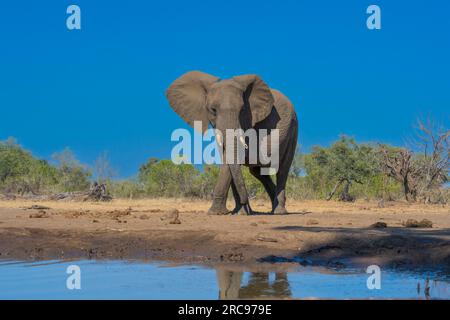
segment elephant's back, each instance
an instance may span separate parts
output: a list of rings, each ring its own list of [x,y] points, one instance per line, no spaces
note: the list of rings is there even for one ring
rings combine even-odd
[[[280,139],[282,140],[284,136],[289,136],[289,132],[290,133],[297,130],[298,124],[296,113],[293,105],[291,101],[280,91],[275,89],[271,89],[272,94],[274,98],[274,107],[276,115],[279,119],[276,124],[276,128],[280,130]]]
[[[278,90],[274,89],[271,89],[272,95],[274,98],[274,106],[280,116],[280,118],[291,119],[296,119],[296,115],[295,110],[292,103],[283,93]]]

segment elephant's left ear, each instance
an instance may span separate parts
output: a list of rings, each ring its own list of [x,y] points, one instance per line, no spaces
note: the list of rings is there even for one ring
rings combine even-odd
[[[250,108],[252,116],[252,125],[261,121],[267,117],[270,113],[272,109],[274,103],[274,99],[272,95],[271,91],[267,84],[257,75],[243,75],[232,78],[237,82],[243,86],[243,89],[250,105]]]

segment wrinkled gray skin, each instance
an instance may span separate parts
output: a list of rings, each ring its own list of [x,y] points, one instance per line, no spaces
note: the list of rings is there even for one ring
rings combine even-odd
[[[250,171],[263,185],[272,202],[272,213],[277,214],[287,214],[285,207],[285,188],[289,171],[294,155],[297,142],[298,124],[296,114],[290,101],[281,92],[269,88],[263,80],[255,75],[243,75],[224,80],[202,72],[193,71],[185,74],[173,82],[166,92],[171,107],[187,122],[193,127],[195,121],[201,121],[203,133],[207,130],[209,123],[224,134],[223,145],[226,150],[227,144],[224,130],[240,128],[244,130],[251,128],[268,130],[269,142],[271,129],[279,129],[279,167],[276,176],[276,185],[269,176],[260,174],[261,163],[249,165]],[[248,196],[239,164],[222,164],[218,180],[214,189],[213,204],[209,210],[209,214],[225,214],[230,213],[226,206],[228,191],[231,186],[236,205],[232,213],[245,214],[251,214]],[[239,141],[234,141],[235,155]]]

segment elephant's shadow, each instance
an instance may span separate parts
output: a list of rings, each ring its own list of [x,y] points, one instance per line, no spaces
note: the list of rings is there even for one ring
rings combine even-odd
[[[273,212],[269,211],[262,211],[252,210],[252,213],[249,215],[253,216],[266,215],[273,216],[275,215]],[[296,212],[290,212],[283,214],[277,214],[278,216],[289,215],[305,215],[312,212],[306,211],[298,211]]]

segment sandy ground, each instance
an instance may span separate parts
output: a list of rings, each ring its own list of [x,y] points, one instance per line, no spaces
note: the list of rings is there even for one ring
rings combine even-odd
[[[336,267],[365,265],[376,263],[383,266],[412,268],[423,267],[450,268],[450,206],[397,203],[387,203],[381,209],[376,202],[364,202],[347,203],[319,201],[289,201],[287,208],[291,214],[279,216],[264,214],[270,210],[269,202],[258,200],[252,201],[252,207],[261,213],[251,216],[210,216],[206,214],[211,202],[182,199],[155,199],[150,200],[115,200],[109,203],[98,203],[55,201],[28,201],[22,200],[0,201],[0,259],[77,259],[81,258],[98,259],[129,259],[160,260],[187,263],[225,264],[238,265],[247,264],[258,265],[299,263],[304,264],[318,264]],[[425,218],[433,222],[433,228],[406,228],[401,224],[408,219],[421,220]],[[370,227],[377,222],[387,223],[387,228]],[[34,205],[49,207],[44,209],[29,209]],[[173,208],[179,211],[178,217],[170,213]]]

